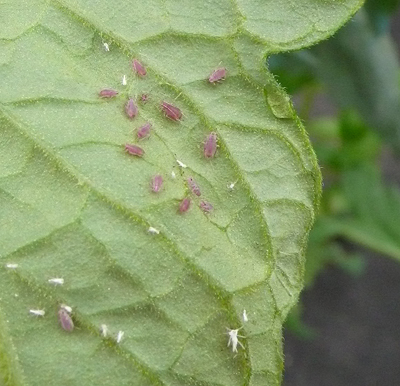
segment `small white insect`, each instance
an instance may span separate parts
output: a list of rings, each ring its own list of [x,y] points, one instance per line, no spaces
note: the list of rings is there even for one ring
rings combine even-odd
[[[238,181],[234,181],[236,182],[233,182],[227,185],[228,190],[233,190],[235,186]]]
[[[103,42],[103,45],[106,52],[109,52],[110,51],[109,46],[109,44],[105,42]]]
[[[103,324],[101,324],[100,329],[101,334],[103,337],[107,337],[108,332],[108,328],[107,325]]]
[[[153,227],[149,227],[148,230],[149,233],[152,234],[159,234],[160,232],[159,230]]]
[[[59,285],[63,285],[64,283],[64,279],[62,278],[50,278],[52,279],[48,279],[48,282],[52,284]]]
[[[116,342],[119,343],[120,343],[124,335],[124,332],[123,331],[119,331],[118,333]]]
[[[227,347],[232,346],[232,352],[238,353],[237,347],[238,343],[244,350],[244,347],[242,343],[238,340],[239,337],[244,338],[244,336],[242,336],[238,335],[238,331],[243,327],[238,328],[240,329],[231,329],[227,328],[229,337],[228,343]]]
[[[127,80],[126,75],[123,75],[122,81],[122,85],[125,86],[127,85]]]
[[[8,263],[7,265],[6,263],[6,268],[13,269],[14,269],[18,268],[18,264]]]
[[[180,167],[185,168],[187,168],[187,165],[178,160],[176,160],[176,161]]]
[[[34,315],[39,316],[43,316],[45,315],[45,311],[44,310],[34,309],[30,309],[29,312]]]
[[[175,179],[176,177],[176,175],[174,171],[172,171],[171,174],[172,179]]]
[[[70,306],[63,304],[62,305],[61,303],[60,308],[62,308],[70,314],[71,312],[72,314],[72,308]]]
[[[243,313],[243,320],[244,322],[248,322],[248,318],[246,310],[244,308]]]

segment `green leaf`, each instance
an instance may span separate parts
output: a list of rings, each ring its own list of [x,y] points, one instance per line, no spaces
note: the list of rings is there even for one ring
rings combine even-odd
[[[350,110],[341,113],[339,118],[325,118],[313,120],[308,126],[308,130],[313,139],[313,144],[318,158],[324,169],[329,180],[331,173],[340,173],[346,170],[356,168],[362,165],[377,163],[381,153],[382,144],[378,135],[367,126],[365,124],[359,115]],[[324,198],[329,191],[325,190]]]
[[[361,11],[357,14],[352,23],[348,24],[332,39],[316,47],[313,51],[318,60],[318,64],[315,68],[316,75],[327,85],[330,94],[335,100],[340,108],[346,109],[355,108],[369,126],[373,128],[398,152],[400,148],[400,118],[398,113],[400,106],[400,90],[398,84],[398,72],[399,64],[397,51],[394,43],[389,34],[375,34],[365,11]]]
[[[366,2],[366,7],[372,14],[372,11],[389,14],[394,12],[399,7],[400,1],[398,0],[370,0]]]
[[[400,120],[398,112],[400,107],[400,91],[398,81],[399,60],[395,43],[390,35],[389,29],[380,24],[388,24],[381,18],[383,10],[394,6],[391,1],[386,2],[377,0],[376,3],[367,1],[369,14],[363,9],[342,29],[332,38],[310,49],[291,53],[272,56],[269,61],[270,70],[277,75],[279,80],[291,92],[297,91],[302,87],[314,88],[318,80],[327,88],[328,95],[332,98],[339,108],[344,110],[355,109],[362,116],[365,123],[373,129],[399,153],[400,147]]]
[[[8,385],[244,385],[280,385],[282,366],[281,327],[302,286],[305,243],[314,218],[320,192],[320,176],[315,157],[302,126],[294,114],[289,98],[263,67],[268,54],[309,45],[332,34],[361,4],[360,0],[346,1],[250,2],[246,0],[202,2],[186,1],[82,1],[9,0],[0,4],[1,14],[0,163],[0,260],[0,373]],[[195,195],[189,212],[178,214],[179,201],[191,194],[185,182],[192,175],[202,190],[201,198],[211,202],[215,211],[204,214]],[[124,144],[135,142],[135,130],[149,120],[154,125],[150,139],[139,142],[146,154],[138,159],[124,152]],[[228,344],[227,328],[241,328],[244,308],[250,318],[241,331],[243,347],[235,356]],[[61,302],[71,306],[75,329],[71,332],[63,331],[56,319]],[[138,99],[143,92],[150,96],[147,104],[139,102],[139,115],[131,122],[123,112],[128,95]],[[203,142],[209,132],[217,131],[219,147],[215,158],[207,161],[203,155]],[[184,116],[181,122],[170,121],[159,111],[163,99],[181,108]],[[211,72],[221,64],[227,68],[226,81],[213,85],[206,81]],[[164,176],[164,188],[159,194],[150,192],[149,182],[156,173]],[[147,67],[147,76],[141,79],[132,72],[131,61],[135,56]],[[97,96],[102,88],[116,88],[120,93],[115,99],[103,100]],[[52,278],[64,278],[64,284],[56,286],[48,282]],[[108,325],[108,336],[104,338],[99,329],[102,324]],[[41,317],[28,313],[33,309],[47,312]],[[117,332],[124,331],[122,341],[116,343]],[[128,86],[120,85],[123,74],[127,76]],[[149,234],[149,226],[158,229],[160,234]],[[7,268],[5,264],[18,264],[17,269]],[[189,167],[178,168],[176,159]],[[104,51],[104,43],[109,43],[110,51]]]
[[[398,260],[400,260],[400,227],[398,220],[400,213],[400,192],[397,187],[383,184],[379,173],[375,168],[369,167],[359,167],[359,168],[347,171],[343,176],[343,188],[348,204],[349,209],[346,216],[334,217],[324,219],[324,228],[329,229],[332,233],[346,238],[357,243]]]
[[[346,210],[334,215],[326,215],[320,217],[310,236],[310,242],[309,253],[316,251],[321,243],[337,237],[342,237],[400,261],[400,246],[399,242],[400,228],[398,221],[400,214],[400,190],[396,187],[383,183],[380,173],[375,166],[363,165],[343,172],[340,190],[342,197],[346,203]],[[317,238],[313,237],[316,233]]]

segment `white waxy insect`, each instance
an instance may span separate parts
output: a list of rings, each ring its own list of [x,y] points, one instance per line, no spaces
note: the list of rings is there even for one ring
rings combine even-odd
[[[39,316],[43,316],[45,315],[45,311],[44,310],[36,309],[30,309],[29,312],[34,315]]]
[[[124,332],[123,331],[119,331],[117,337],[116,342],[119,343],[120,343],[124,335]]]
[[[244,322],[248,322],[248,318],[246,310],[244,308],[243,313],[243,320]]]
[[[62,308],[69,313],[72,313],[72,308],[70,306],[63,304],[62,305],[61,303],[60,308]]]
[[[18,268],[18,264],[11,263],[7,263],[9,264],[6,264],[6,268],[10,269],[14,269]]]
[[[105,42],[103,42],[104,49],[107,53],[108,52],[110,51],[109,46],[109,44]]]
[[[172,179],[175,179],[176,177],[176,175],[174,171],[172,171],[171,174]]]
[[[160,232],[159,230],[153,227],[149,227],[148,230],[149,233],[152,234],[157,234],[157,236]]]
[[[180,167],[185,168],[187,168],[187,165],[183,163],[179,160],[176,160],[176,161]]]
[[[122,81],[122,85],[125,86],[127,85],[127,80],[126,75],[123,75]]]
[[[100,329],[101,334],[103,337],[107,337],[108,332],[108,328],[106,324],[101,324]]]
[[[238,353],[236,352],[238,352],[237,348],[238,344],[244,349],[244,348],[243,344],[239,341],[238,337],[245,338],[242,336],[238,335],[238,331],[243,327],[238,328],[240,329],[231,329],[227,328],[229,337],[227,347],[232,346],[232,352]]]
[[[52,284],[59,285],[63,285],[64,283],[64,279],[62,278],[50,278],[52,279],[48,279],[48,282]]]
[[[227,187],[229,190],[233,190],[237,182],[236,180],[235,182],[233,182],[227,185]]]

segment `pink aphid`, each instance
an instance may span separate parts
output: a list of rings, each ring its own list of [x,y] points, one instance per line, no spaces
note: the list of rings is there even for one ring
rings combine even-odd
[[[135,145],[131,144],[126,144],[125,146],[125,150],[130,154],[135,156],[142,157],[144,153],[144,150],[141,148]]]
[[[192,177],[189,177],[187,180],[189,186],[192,191],[195,195],[200,196],[201,194],[201,192],[199,187]]]
[[[146,123],[146,124],[140,127],[137,131],[137,136],[140,140],[141,139],[148,137],[150,134],[151,129],[152,125],[150,123]]]
[[[182,118],[182,114],[181,110],[177,107],[167,102],[163,101],[161,105],[161,107],[167,117],[172,120],[177,121],[181,119]]]
[[[131,119],[135,118],[138,113],[138,106],[137,106],[132,98],[130,98],[127,102],[125,106],[125,111],[128,117]]]
[[[208,135],[204,144],[204,154],[205,158],[213,158],[215,155],[217,148],[217,134],[214,132],[213,132]]]
[[[208,79],[210,83],[215,83],[225,78],[226,74],[226,68],[222,67],[223,68],[218,68],[215,70],[213,72],[209,77]]]
[[[148,94],[143,94],[142,93],[141,98],[142,103],[147,103],[149,98]]]
[[[147,72],[145,68],[137,59],[133,59],[132,64],[133,69],[138,75],[143,77],[144,76],[148,73]]]
[[[58,317],[61,327],[66,331],[70,332],[74,329],[74,325],[73,321],[71,317],[65,308],[61,307],[58,312]]]
[[[153,192],[158,193],[162,188],[163,183],[163,179],[161,175],[155,175],[152,179],[151,187]]]
[[[102,98],[110,98],[114,97],[118,95],[118,91],[111,89],[104,89],[99,92],[99,96]]]
[[[189,208],[191,203],[190,198],[184,198],[181,202],[179,208],[179,212],[182,213],[187,212]]]
[[[212,204],[206,201],[201,201],[200,203],[200,207],[204,212],[209,213],[213,210],[213,208]]]

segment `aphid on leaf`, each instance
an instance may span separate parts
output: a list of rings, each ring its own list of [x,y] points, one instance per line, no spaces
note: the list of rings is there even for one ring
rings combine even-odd
[[[133,69],[138,75],[143,77],[144,76],[148,73],[147,72],[145,68],[137,59],[133,59],[132,64]]]
[[[141,148],[135,145],[131,144],[126,144],[125,147],[125,151],[126,151],[130,154],[138,157],[142,157],[144,153],[144,150]]]
[[[140,127],[137,131],[137,136],[140,140],[141,139],[148,137],[150,134],[151,129],[152,125],[150,123],[146,123],[146,124]]]
[[[235,186],[238,181],[238,180],[236,181],[231,183],[227,185],[228,190],[232,190],[231,191],[233,190]]]
[[[50,278],[52,279],[48,279],[48,282],[52,284],[59,285],[63,285],[64,283],[64,279],[62,278]]]
[[[149,98],[150,97],[146,94],[142,94],[141,97],[142,104],[143,103],[147,103]]]
[[[44,316],[45,314],[45,310],[35,309],[30,309],[29,312],[34,315],[37,316]]]
[[[176,121],[180,120],[182,118],[182,114],[181,110],[177,107],[167,102],[163,101],[161,105],[161,107],[163,111],[167,118],[172,119],[170,120]]]
[[[152,234],[157,234],[157,236],[160,232],[159,230],[153,227],[149,227],[148,230],[149,233]]]
[[[107,337],[108,332],[108,328],[106,324],[101,324],[100,328],[100,332],[103,337]]]
[[[119,331],[117,337],[116,342],[119,343],[120,343],[124,335],[124,332],[123,331]]]
[[[179,160],[176,160],[176,161],[180,167],[184,168],[188,168],[186,167],[188,166]]]
[[[224,79],[226,75],[226,68],[222,67],[220,68],[218,68],[215,70],[213,72],[209,77],[208,79],[210,83],[215,83],[219,81]]]
[[[179,208],[179,212],[182,213],[187,212],[190,206],[190,202],[191,204],[190,198],[184,198],[181,202]]]
[[[109,46],[109,44],[105,42],[104,41],[103,46],[105,51],[108,52],[110,51]]]
[[[176,179],[176,175],[174,171],[171,172],[171,177],[172,179]]]
[[[238,332],[242,327],[238,329],[231,329],[227,328],[229,337],[227,347],[232,346],[232,352],[238,353],[236,352],[238,352],[237,348],[238,344],[244,349],[244,347],[242,343],[238,340],[239,337],[244,338],[243,336],[238,335]]]
[[[138,113],[138,106],[137,106],[132,98],[130,98],[127,102],[125,106],[125,111],[127,116],[131,119],[135,118]]]
[[[195,195],[200,196],[201,194],[201,192],[199,187],[192,177],[189,177],[187,180],[189,186],[192,191]]]
[[[248,318],[246,310],[244,308],[243,312],[243,316],[242,314],[243,320],[244,322],[248,322]]]
[[[200,208],[206,213],[210,213],[213,209],[213,208],[212,204],[206,201],[201,201],[200,204]]]
[[[153,192],[158,193],[162,188],[163,183],[163,179],[161,175],[156,175],[152,178],[152,182],[151,187]]]
[[[204,154],[205,158],[213,158],[215,155],[217,148],[217,134],[214,132],[213,132],[208,135],[204,144]]]
[[[71,317],[67,311],[64,307],[60,307],[59,311],[58,312],[58,317],[61,327],[66,331],[71,332],[74,328],[74,324]]]
[[[111,89],[104,89],[99,92],[99,96],[102,98],[110,98],[114,97],[118,95],[118,91]]]

